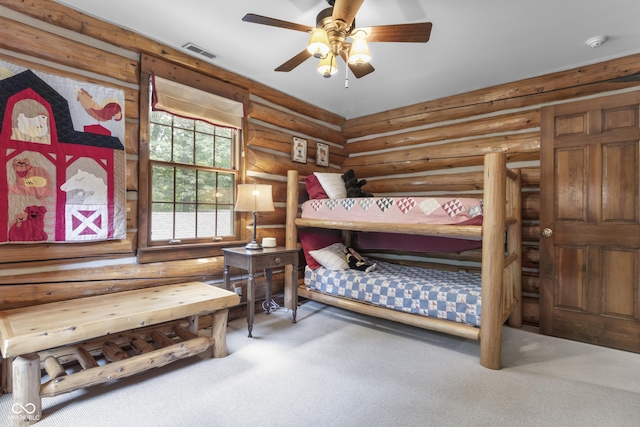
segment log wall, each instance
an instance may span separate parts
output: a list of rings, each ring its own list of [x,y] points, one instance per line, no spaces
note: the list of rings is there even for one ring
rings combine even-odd
[[[140,57],[147,54],[250,91],[250,100],[244,132],[244,157],[241,171],[244,181],[273,184],[276,212],[259,215],[259,238],[271,236],[284,245],[286,170],[296,168],[304,175],[317,171],[342,171],[353,167],[359,177],[370,179],[365,189],[377,193],[426,193],[437,191],[479,194],[481,159],[485,152],[495,150],[507,151],[509,163],[523,169],[524,286],[527,297],[523,311],[532,324],[537,322],[538,255],[540,107],[545,104],[637,88],[637,82],[615,83],[610,79],[640,72],[640,56],[631,56],[599,64],[450,97],[345,121],[342,117],[134,33],[88,16],[49,0],[0,0],[0,58],[36,69],[77,79],[121,88],[125,94],[127,173],[127,238],[121,241],[81,244],[0,245],[0,309],[191,280],[217,282],[221,281],[223,264],[219,249],[204,259],[141,264],[136,259],[138,222],[138,178]],[[308,140],[307,164],[291,162],[291,142],[294,135]],[[330,145],[330,167],[315,166],[315,152],[318,141]],[[436,257],[474,263],[479,254],[470,253]],[[274,274],[275,292],[282,290],[283,274]]]
[[[640,71],[640,54],[615,60],[484,89],[345,121],[342,134],[348,139],[346,147],[348,157],[343,164],[344,169],[353,168],[358,177],[369,180],[364,188],[367,192],[390,195],[417,194],[431,195],[460,194],[466,197],[480,197],[482,185],[482,158],[485,153],[493,151],[507,152],[508,166],[522,170],[523,266],[523,312],[525,322],[536,326],[539,322],[539,230],[540,208],[539,200],[540,180],[540,108],[545,105],[639,89],[638,82],[615,82],[611,80]],[[480,266],[480,254],[476,251],[456,254],[424,254],[429,262],[441,262],[473,268]],[[385,255],[401,256],[405,254],[389,251]]]
[[[183,68],[200,73],[249,91],[250,100],[244,132],[244,157],[241,167],[241,180],[273,184],[276,212],[259,215],[259,238],[272,235],[284,246],[284,225],[286,194],[286,170],[299,166],[308,171],[314,170],[315,147],[318,141],[331,145],[331,169],[337,170],[346,157],[343,148],[346,139],[341,133],[343,118],[243,77],[131,32],[82,14],[49,0],[33,0],[20,2],[0,0],[0,59],[42,71],[122,89],[125,94],[125,114],[127,173],[127,240],[80,244],[58,244],[0,245],[0,310],[10,308],[191,280],[221,283],[223,270],[223,260],[220,249],[212,248],[207,258],[178,261],[139,263],[137,257],[138,211],[147,211],[138,205],[139,183],[138,177],[140,78],[140,60],[146,54],[173,64],[178,72]],[[307,139],[309,164],[294,163],[290,160],[293,135]],[[231,274],[236,286],[246,286],[246,272],[232,269]],[[281,271],[274,274],[274,293],[282,292],[284,280]],[[257,298],[264,295],[264,279],[258,278]],[[247,214],[246,239],[251,237],[251,217]],[[245,315],[243,307],[230,314],[232,318]]]

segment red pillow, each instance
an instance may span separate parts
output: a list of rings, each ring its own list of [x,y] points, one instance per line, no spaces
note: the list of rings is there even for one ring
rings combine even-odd
[[[303,232],[299,232],[298,236],[302,246],[307,265],[314,270],[321,266],[313,257],[309,252],[310,251],[321,249],[326,247],[334,243],[341,243],[341,232],[334,230],[327,230],[325,231]]]
[[[312,174],[306,176],[305,180],[306,188],[308,194],[310,199],[325,199],[329,198],[323,188],[318,179],[316,175],[312,173]]]

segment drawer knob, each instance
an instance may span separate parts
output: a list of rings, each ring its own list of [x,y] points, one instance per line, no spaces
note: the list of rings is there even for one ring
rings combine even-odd
[[[275,263],[279,263],[281,262],[281,258],[277,257],[276,259],[275,257]]]

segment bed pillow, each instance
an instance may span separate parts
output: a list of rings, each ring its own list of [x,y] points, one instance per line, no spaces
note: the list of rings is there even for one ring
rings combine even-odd
[[[314,172],[327,196],[332,199],[341,198],[346,198],[347,194],[346,187],[341,174],[337,173],[324,173]]]
[[[341,243],[335,243],[327,247],[321,249],[310,251],[310,254],[325,268],[331,270],[344,270],[349,269],[349,265],[346,260],[345,249],[345,245]]]
[[[299,232],[298,236],[301,244],[306,262],[309,267],[314,270],[321,266],[309,252],[313,250],[321,249],[335,243],[341,243],[341,233],[334,230],[323,230],[325,231],[307,232]]]
[[[315,174],[307,175],[305,179],[306,189],[310,199],[325,199],[329,198],[323,188]]]

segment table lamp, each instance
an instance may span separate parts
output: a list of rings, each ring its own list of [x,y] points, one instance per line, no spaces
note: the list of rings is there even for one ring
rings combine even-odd
[[[274,211],[274,207],[272,197],[272,186],[259,184],[239,184],[237,187],[237,198],[234,210],[240,212],[253,212],[253,240],[244,247],[248,250],[258,250],[262,249],[262,245],[257,242],[257,212]]]

